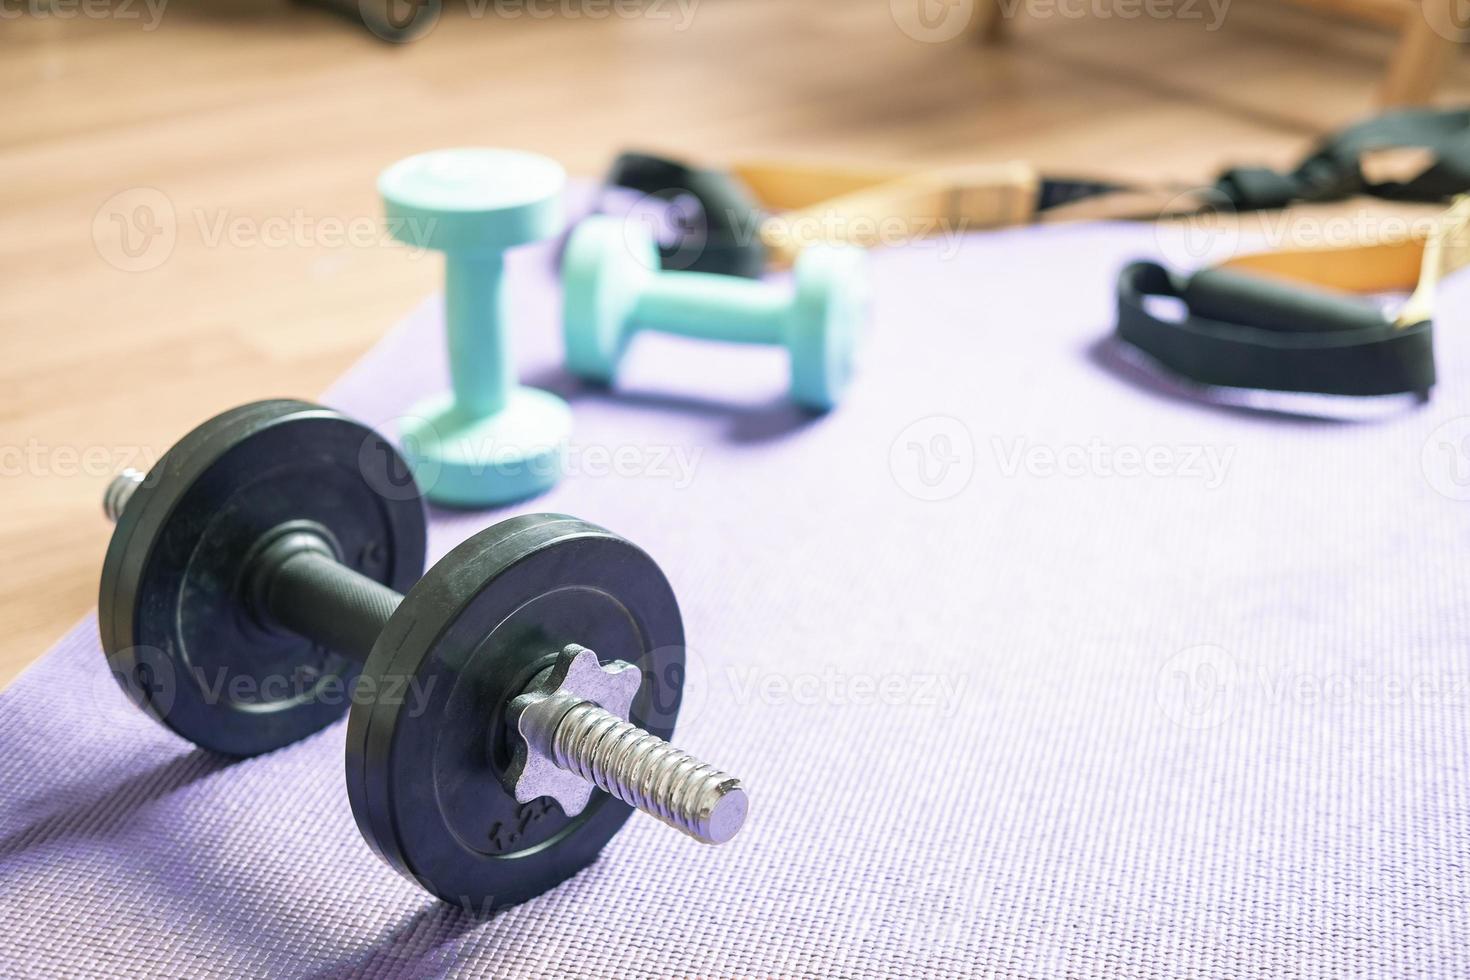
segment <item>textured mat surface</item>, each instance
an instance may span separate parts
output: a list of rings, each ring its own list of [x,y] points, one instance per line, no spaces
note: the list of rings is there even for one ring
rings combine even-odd
[[[640,337],[618,396],[581,390],[558,373],[557,299],[544,251],[515,255],[518,358],[529,381],[568,393],[578,418],[569,479],[525,510],[563,510],[606,525],[642,544],[664,566],[682,600],[694,664],[679,741],[745,778],[755,807],[745,835],[726,849],[703,848],[636,817],[592,868],[548,895],[487,921],[436,904],[375,859],[356,833],[342,783],[343,724],[269,757],[228,764],[191,749],[136,712],[113,687],[88,620],[0,697],[0,972],[7,976],[1006,976],[1470,976],[1470,604],[1466,600],[1470,494],[1470,334],[1463,315],[1443,318],[1439,336],[1442,385],[1431,405],[1347,422],[1208,404],[1148,383],[1107,345],[1113,275],[1126,259],[1159,251],[1146,227],[1072,227],[969,238],[956,256],[922,247],[876,256],[877,322],[863,376],[839,412],[812,422],[785,407],[781,353]],[[445,375],[433,303],[391,334],[327,398],[371,423],[388,425]],[[435,514],[431,551],[436,556],[503,514]],[[1444,308],[1470,304],[1465,282],[1450,285]]]

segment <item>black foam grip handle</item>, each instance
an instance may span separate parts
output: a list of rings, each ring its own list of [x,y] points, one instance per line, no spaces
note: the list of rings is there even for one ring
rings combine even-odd
[[[1272,330],[1328,332],[1332,331],[1381,329],[1389,325],[1382,312],[1362,299],[1320,288],[1220,268],[1202,270],[1191,277],[1179,294],[1193,315],[1213,320]]]
[[[359,662],[364,662],[391,615],[402,601],[401,594],[317,551],[303,550],[290,555],[273,572],[264,597],[267,611],[275,622],[336,652]]]

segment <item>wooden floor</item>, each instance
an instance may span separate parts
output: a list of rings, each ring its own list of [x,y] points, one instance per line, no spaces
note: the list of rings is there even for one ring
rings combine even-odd
[[[1236,0],[1219,30],[1180,20],[1030,18],[997,50],[967,42],[920,43],[896,28],[888,0],[696,0],[686,30],[672,1],[669,18],[477,17],[450,9],[427,38],[391,47],[323,11],[234,0],[231,6],[172,0],[152,31],[141,0],[105,19],[33,17],[0,19],[0,26],[0,466],[0,684],[14,676],[91,607],[108,532],[98,503],[112,469],[153,459],[189,427],[220,409],[263,396],[317,394],[437,283],[438,267],[375,242],[336,240],[379,215],[373,177],[397,157],[439,145],[490,144],[528,147],[560,157],[575,174],[596,175],[617,149],[634,145],[717,160],[733,155],[793,155],[917,164],[1027,157],[1055,170],[1202,180],[1232,161],[1287,163],[1315,136],[1369,110],[1392,39],[1267,0]],[[121,254],[108,200],[123,193],[123,204],[154,203],[175,213],[172,253]],[[1457,64],[1444,100],[1470,96],[1470,71]]]

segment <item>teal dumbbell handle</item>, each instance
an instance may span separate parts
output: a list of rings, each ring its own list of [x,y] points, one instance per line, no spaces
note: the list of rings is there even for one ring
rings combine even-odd
[[[699,339],[770,345],[785,343],[793,301],[789,290],[730,276],[689,272],[663,272],[647,279],[633,310],[629,327],[634,330],[642,328]]]
[[[503,409],[517,383],[509,351],[502,256],[497,253],[448,253],[446,257],[445,313],[452,387],[456,406],[467,418],[485,418]]]

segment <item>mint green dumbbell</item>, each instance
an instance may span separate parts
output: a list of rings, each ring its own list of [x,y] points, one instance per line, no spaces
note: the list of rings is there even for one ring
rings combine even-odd
[[[549,393],[519,385],[509,351],[503,254],[513,247],[557,236],[564,224],[561,195],[566,174],[558,163],[537,154],[501,149],[448,149],[421,154],[401,161],[384,171],[378,183],[393,235],[406,244],[445,253],[445,316],[452,390],[415,405],[401,429],[404,454],[430,500],[452,506],[479,507],[513,502],[546,490],[560,478],[572,414],[564,401]]]
[[[803,407],[826,412],[838,403],[850,379],[854,354],[868,316],[865,253],[846,246],[814,246],[802,252],[794,268],[795,290],[741,278],[701,273],[661,271],[655,239],[646,228],[605,215],[585,219],[571,236],[563,263],[566,365],[571,374],[610,385],[631,337],[642,329],[702,339],[786,346],[790,354],[790,396]]]

